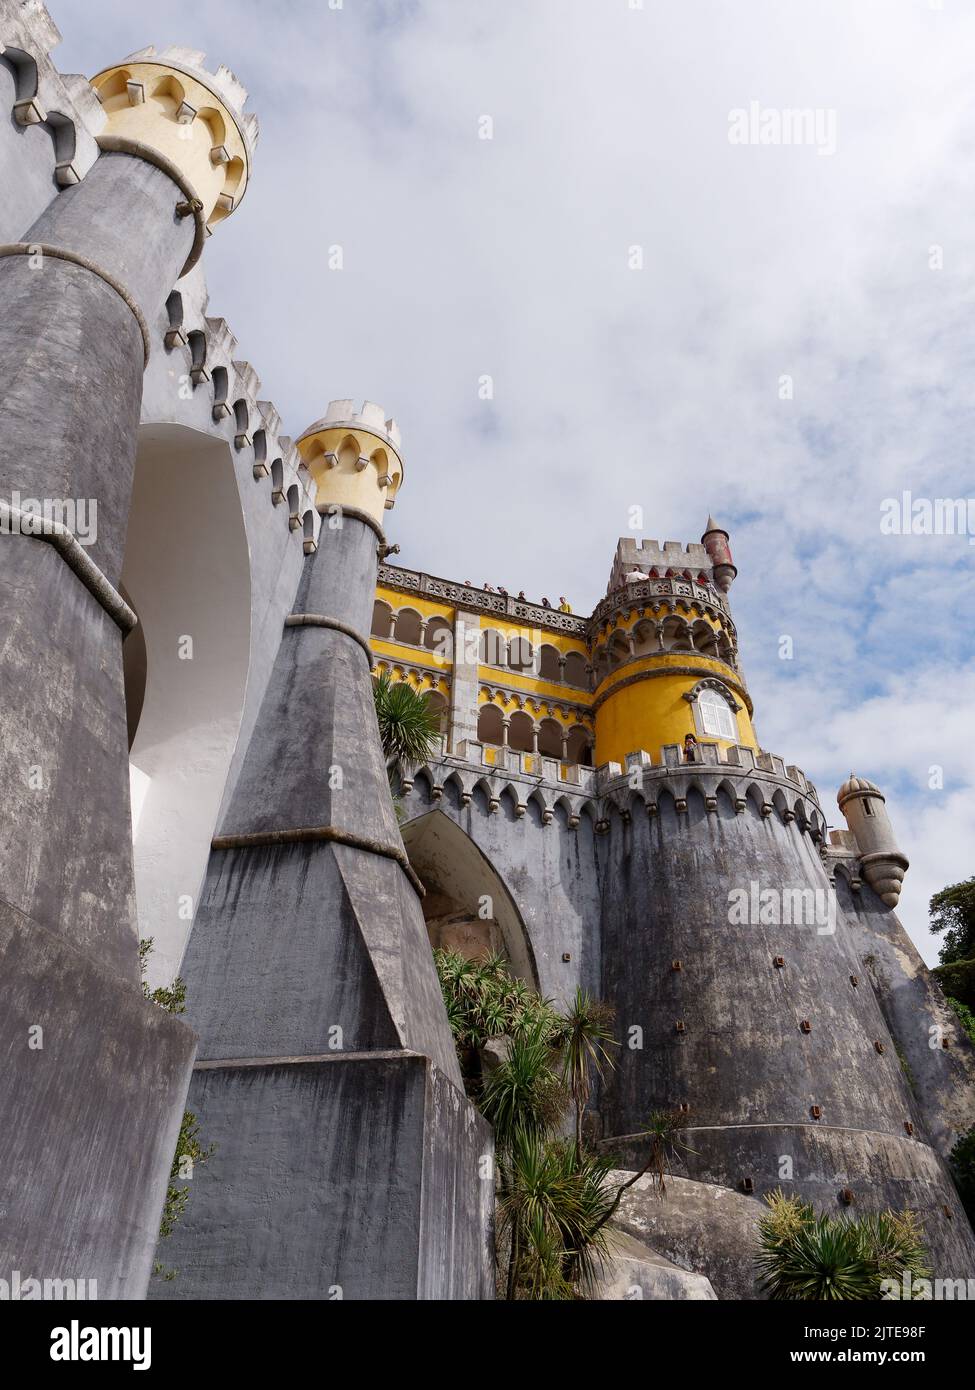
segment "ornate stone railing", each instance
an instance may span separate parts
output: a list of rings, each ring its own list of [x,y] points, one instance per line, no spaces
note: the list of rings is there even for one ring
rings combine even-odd
[[[684,579],[664,578],[629,583],[611,593],[598,604],[589,621],[593,628],[597,627],[616,611],[650,604],[659,599],[684,599],[689,603],[696,602],[714,610],[730,620],[730,611],[728,603],[724,596],[711,586]]]
[[[495,592],[442,579],[422,572],[409,570],[396,565],[380,564],[377,582],[383,586],[509,620],[514,623],[562,632],[587,642],[591,630],[616,611],[651,603],[662,598],[700,604],[723,616],[733,631],[727,599],[712,587],[683,579],[660,579],[631,583],[609,595],[600,602],[590,617],[566,613]]]
[[[423,596],[433,600],[439,599],[450,605],[509,619],[515,623],[558,631],[586,640],[589,624],[588,618],[520,600],[513,597],[450,581],[392,565],[381,564],[378,573],[378,581],[380,585]]]

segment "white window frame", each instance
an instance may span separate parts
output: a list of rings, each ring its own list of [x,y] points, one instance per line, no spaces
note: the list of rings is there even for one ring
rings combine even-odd
[[[734,743],[738,742],[739,734],[736,715],[720,693],[710,688],[705,688],[699,692],[694,702],[696,711],[699,734]],[[715,723],[721,727],[714,727]]]

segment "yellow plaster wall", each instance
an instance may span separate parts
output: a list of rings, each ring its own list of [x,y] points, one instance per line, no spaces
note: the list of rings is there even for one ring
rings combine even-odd
[[[597,765],[612,761],[623,764],[627,753],[643,749],[658,763],[662,745],[682,743],[686,733],[695,733],[699,739],[728,747],[730,741],[697,734],[691,704],[683,698],[704,675],[713,675],[727,684],[741,706],[736,716],[739,732],[737,743],[758,749],[755,733],[740,690],[723,665],[688,653],[674,653],[628,664],[617,669],[601,685],[597,694],[614,691],[596,710],[595,760]],[[624,684],[627,677],[642,672],[689,665],[701,670],[702,675],[651,675],[646,679]]]
[[[216,206],[221,193],[239,201],[247,182],[247,151],[237,125],[221,99],[191,75],[154,62],[137,62],[106,69],[91,80],[107,116],[106,133],[146,144],[175,164],[203,204],[203,217],[213,224],[228,214],[229,209]],[[132,106],[125,85],[127,78],[144,84],[145,101]],[[188,125],[176,121],[176,111],[183,99],[199,113]],[[229,163],[213,163],[210,150],[223,145],[231,158]]]

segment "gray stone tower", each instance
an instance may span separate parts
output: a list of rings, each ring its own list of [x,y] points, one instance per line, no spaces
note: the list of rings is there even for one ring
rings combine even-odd
[[[4,997],[0,1203],[5,1208],[0,1264],[53,1277],[94,1277],[101,1297],[144,1294],[195,1041],[190,1029],[142,998],[134,901],[122,645],[136,618],[118,590],[130,502],[144,371],[151,351],[149,324],[196,259],[218,201],[222,170],[198,196],[191,178],[210,146],[202,126],[183,141],[172,132],[195,118],[174,99],[178,88],[234,129],[239,118],[220,93],[224,81],[179,60],[146,63],[145,83],[108,81],[103,96],[107,118],[87,177],[61,163],[63,190],[0,251],[0,375],[4,419],[0,496],[30,500],[29,511],[47,517],[39,526],[24,520],[25,507],[6,500],[0,550],[0,602],[7,624],[0,668],[2,736],[0,870],[0,941]],[[28,34],[13,50],[14,86],[29,91],[13,106],[21,124],[62,123],[44,111]],[[95,523],[87,550],[53,511],[67,515],[83,507]],[[5,39],[17,39],[21,10],[4,7]],[[3,185],[17,188],[17,147]]]
[[[493,1189],[491,1132],[466,1099],[419,902],[425,890],[409,864],[394,814],[373,704],[369,634],[384,508],[391,505],[402,476],[398,432],[375,406],[352,416],[350,402],[338,402],[298,442],[316,486],[321,526],[309,553],[239,780],[217,837],[183,970],[201,1046],[189,1100],[218,1151],[194,1182],[193,1200],[168,1252],[181,1271],[177,1282],[160,1286],[162,1297],[485,1298],[493,1296],[492,1224]]]
[[[894,908],[898,902],[904,875],[910,863],[898,848],[886,809],[885,799],[879,788],[871,781],[856,776],[852,773],[839,789],[837,801],[856,843],[863,876],[887,908]]]

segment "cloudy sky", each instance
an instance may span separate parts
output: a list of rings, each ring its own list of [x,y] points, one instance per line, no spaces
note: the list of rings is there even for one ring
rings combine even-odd
[[[881,783],[910,868],[902,916],[929,961],[937,950],[925,927],[930,893],[975,872],[974,551],[966,536],[882,534],[883,499],[975,496],[972,459],[973,333],[974,5],[954,0],[500,0],[206,0],[49,0],[64,40],[55,57],[63,70],[91,73],[147,43],[185,43],[232,67],[248,87],[263,130],[251,186],[240,209],[207,247],[212,313],[225,316],[295,436],[339,396],[379,400],[402,426],[408,479],[388,528],[406,565],[593,606],[604,590],[616,540],[640,505],[647,537],[698,540],[709,510],[730,530],[739,574],[732,596],[761,741],[815,778],[830,823],[841,824],[834,792],[851,767]],[[819,136],[804,144],[734,142],[732,113],[756,106],[772,138],[778,111],[819,111]],[[342,247],[343,269],[328,269],[331,246]]]

